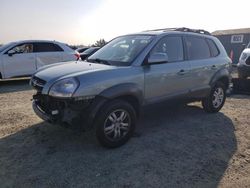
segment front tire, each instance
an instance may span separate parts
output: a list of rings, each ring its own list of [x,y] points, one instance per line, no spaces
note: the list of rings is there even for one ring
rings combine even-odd
[[[129,140],[133,133],[135,129],[136,119],[136,113],[133,107],[128,103],[124,101],[120,100],[114,100],[107,103],[103,106],[99,112],[96,117],[95,125],[96,131],[96,136],[98,141],[102,146],[110,148],[113,148],[121,146],[127,142]]]
[[[210,93],[209,96],[208,96],[202,100],[202,104],[203,108],[206,112],[212,113],[216,113],[216,112],[220,111],[220,110],[223,106],[225,102],[226,98],[226,89],[225,85],[221,82],[217,82],[212,88]]]

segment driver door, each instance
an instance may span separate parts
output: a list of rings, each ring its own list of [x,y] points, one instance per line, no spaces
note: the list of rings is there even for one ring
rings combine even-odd
[[[16,77],[25,76],[29,76],[33,74],[36,70],[36,60],[35,55],[33,52],[33,44],[31,43],[23,43],[17,45],[11,49],[6,52],[3,56],[3,60],[4,74],[6,78]]]
[[[150,64],[144,67],[145,77],[145,96],[147,103],[152,103],[166,99],[171,97],[185,95],[189,92],[189,88],[192,83],[192,77],[190,73],[191,66],[190,66],[189,62],[184,60],[184,54],[182,36],[167,36],[160,40],[156,46],[152,50],[149,55],[150,57],[154,54],[163,54],[165,53],[168,58],[168,62],[162,63],[158,63]]]

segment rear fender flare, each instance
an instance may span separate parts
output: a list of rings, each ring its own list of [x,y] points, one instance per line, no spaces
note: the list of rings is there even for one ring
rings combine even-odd
[[[227,79],[228,84],[230,81],[230,73],[228,69],[222,69],[218,71],[217,71],[213,77],[212,78],[209,84],[210,84],[211,87],[213,87],[216,83],[218,80],[223,79]],[[228,87],[228,86],[229,85],[225,86]]]

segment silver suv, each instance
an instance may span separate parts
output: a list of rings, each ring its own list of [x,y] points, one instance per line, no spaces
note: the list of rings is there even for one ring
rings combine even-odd
[[[141,107],[150,104],[175,99],[184,99],[188,101],[202,101],[203,108],[208,112],[217,112],[222,108],[226,97],[225,92],[228,87],[230,78],[229,67],[231,61],[221,43],[207,32],[203,30],[194,30],[186,28],[177,28],[175,29],[164,29],[147,31],[139,33],[117,37],[111,41],[91,56],[85,61],[77,61],[44,67],[34,74],[31,80],[31,85],[38,91],[33,97],[33,108],[36,114],[44,120],[54,123],[74,125],[79,124],[86,128],[94,127],[98,141],[105,147],[118,147],[128,141],[135,129],[136,121],[140,113]]]

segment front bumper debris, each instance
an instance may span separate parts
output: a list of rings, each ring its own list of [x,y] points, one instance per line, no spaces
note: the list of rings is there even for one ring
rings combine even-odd
[[[64,124],[76,126],[74,125],[78,124],[85,124],[89,115],[89,108],[93,100],[94,99],[81,100],[72,98],[70,99],[60,99],[46,95],[40,94],[39,93],[33,96],[33,104],[32,104],[34,112],[42,119],[51,123],[58,124]]]
[[[32,105],[33,109],[37,116],[38,116],[45,121],[52,122],[54,121],[52,121],[53,117],[48,114],[47,114],[37,105],[36,101],[33,101]]]

